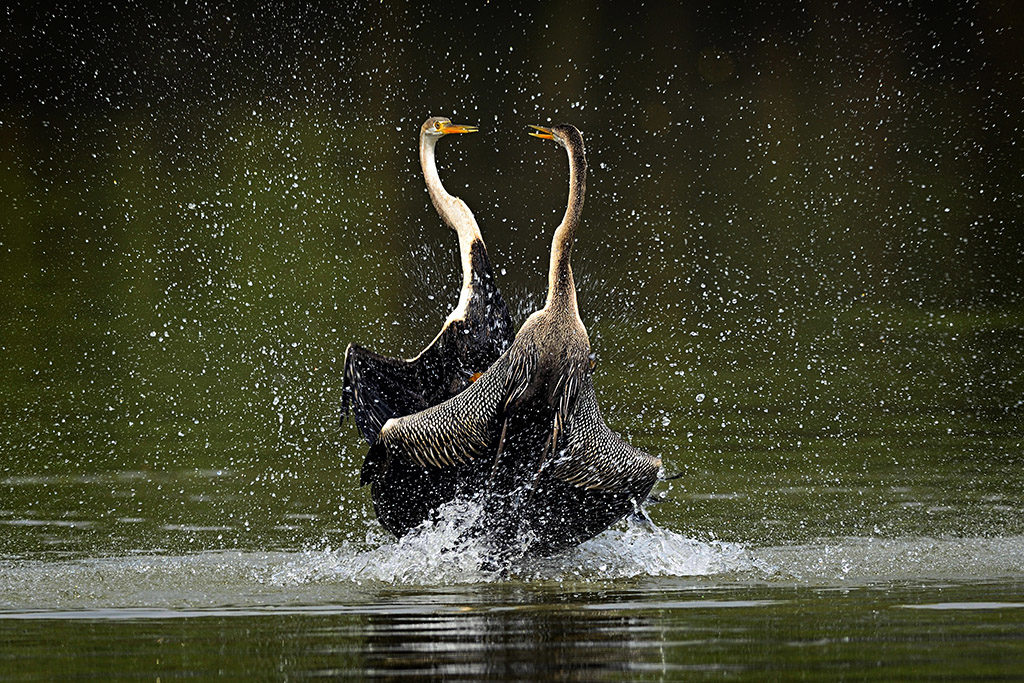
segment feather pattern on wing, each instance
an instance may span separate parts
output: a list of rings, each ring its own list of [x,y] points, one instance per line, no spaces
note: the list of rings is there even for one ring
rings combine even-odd
[[[509,367],[507,352],[468,389],[448,400],[417,413],[388,421],[380,433],[377,445],[385,451],[388,464],[398,459],[426,468],[454,467],[474,460],[483,455],[492,455],[500,427],[500,418]]]
[[[588,378],[584,381],[576,407],[569,419],[565,429],[565,437],[556,456],[542,476],[556,477],[577,487],[627,491],[636,496],[645,497],[657,479],[662,460],[631,446],[608,427],[600,413],[592,380]]]

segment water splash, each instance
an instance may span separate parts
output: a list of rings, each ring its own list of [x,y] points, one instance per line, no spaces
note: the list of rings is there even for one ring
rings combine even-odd
[[[480,514],[479,507],[469,501],[447,505],[436,521],[428,522],[400,540],[390,539],[362,552],[347,546],[337,550],[306,552],[270,576],[269,581],[279,585],[291,585],[321,581],[367,581],[401,585],[465,584],[509,580],[547,581],[620,579],[642,576],[698,576],[755,571],[764,574],[770,573],[769,564],[751,557],[745,546],[734,543],[702,542],[659,527],[633,524],[607,531],[567,553],[548,558],[531,559],[518,566],[511,577],[484,568],[488,550],[480,540],[466,533]]]
[[[577,548],[571,553],[558,561],[558,570],[563,575],[571,572],[587,578],[629,578],[643,576],[664,576],[691,577],[752,572],[767,575],[773,570],[767,563],[753,557],[743,544],[715,541],[705,542],[687,537],[667,529],[654,526],[629,525],[624,529],[609,530]]]
[[[510,577],[480,568],[486,555],[484,545],[464,532],[480,512],[469,503],[450,504],[436,522],[425,524],[402,539],[382,539],[371,534],[363,543],[344,542],[341,547],[289,552],[255,552],[225,551],[173,556],[153,555],[83,559],[74,561],[0,560],[0,613],[40,610],[120,609],[139,607],[193,608],[200,607],[364,602],[380,590],[509,582],[588,582],[644,576],[686,577],[757,571],[762,566],[739,544],[697,541],[664,529],[632,526],[607,531],[565,555],[529,561]]]
[[[628,526],[608,531],[564,555],[530,562],[509,578],[479,569],[483,553],[470,542],[454,541],[460,523],[454,507],[442,521],[400,540],[368,538],[366,544],[344,543],[342,547],[294,552],[255,552],[225,551],[173,556],[147,555],[60,561],[0,559],[0,616],[90,610],[103,612],[140,608],[180,610],[324,605],[343,606],[374,604],[383,596],[406,590],[474,590],[473,585],[549,586],[557,592],[584,584],[649,577],[658,582],[715,585],[793,583],[810,586],[850,586],[891,582],[950,580],[1024,576],[1024,538],[844,538],[820,544],[751,548],[740,544],[700,541],[657,527]]]
[[[477,502],[457,500],[443,506],[435,520],[428,520],[402,538],[381,537],[371,533],[366,540],[370,549],[360,551],[348,544],[337,550],[313,551],[305,553],[295,562],[270,577],[270,581],[282,585],[297,584],[315,581],[371,581],[390,584],[418,584],[471,583],[491,579],[493,573],[481,569],[487,550],[469,531],[480,517],[481,509]]]

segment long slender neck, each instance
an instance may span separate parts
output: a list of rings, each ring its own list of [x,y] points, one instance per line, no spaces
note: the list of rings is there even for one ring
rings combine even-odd
[[[584,151],[579,143],[570,138],[566,148],[569,159],[569,194],[565,214],[553,237],[549,266],[548,291],[546,308],[557,306],[577,310],[576,295],[570,260],[575,233],[580,220],[585,195],[586,163]]]
[[[421,133],[419,149],[421,165],[428,191],[435,208],[445,223],[455,230],[458,236],[463,278],[463,288],[464,296],[472,291],[472,268],[471,247],[474,241],[483,240],[472,212],[464,202],[446,191],[437,172],[434,151],[435,144],[438,138]]]

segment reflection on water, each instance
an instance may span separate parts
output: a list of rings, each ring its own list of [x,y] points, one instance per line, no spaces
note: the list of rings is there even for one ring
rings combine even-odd
[[[523,604],[523,596],[511,591],[505,598],[507,605],[482,610],[472,605],[462,605],[458,615],[392,617],[372,614],[365,623],[364,664],[369,672],[384,671],[423,675],[432,674],[479,676],[532,677],[546,671],[551,675],[589,678],[598,673],[629,669],[632,661],[650,656],[640,651],[657,645],[660,636],[649,618],[639,615],[623,619],[599,615],[583,616],[574,609],[571,613],[557,604]]]
[[[172,610],[107,608],[77,613],[6,613],[0,619],[0,669],[10,673],[15,665],[29,666],[41,676],[77,673],[107,676],[130,670],[137,675],[337,675],[354,676],[391,675],[591,679],[626,673],[632,678],[675,678],[686,672],[755,672],[772,677],[801,669],[846,676],[983,675],[1019,671],[1024,662],[1024,612],[1018,599],[1024,583],[895,583],[842,589],[646,580],[628,586],[508,584],[409,590],[386,587],[357,594],[339,589],[348,602],[338,605]]]

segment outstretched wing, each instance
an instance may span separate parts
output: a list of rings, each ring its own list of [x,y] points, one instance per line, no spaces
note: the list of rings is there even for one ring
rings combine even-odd
[[[428,405],[416,360],[411,361],[386,357],[351,343],[346,350],[344,365],[342,395],[342,424],[351,411],[360,432],[368,442],[373,443],[385,423],[391,418],[420,411]]]
[[[575,408],[566,424],[564,441],[562,447],[543,476],[552,476],[578,487],[625,491],[644,498],[656,482],[661,465],[661,459],[631,446],[609,428],[600,414],[592,381],[588,376],[582,384]]]
[[[388,419],[417,413],[463,391],[473,373],[485,371],[506,350],[513,339],[510,315],[493,276],[482,241],[478,240],[472,244],[472,294],[448,318],[435,338],[414,358],[408,360],[386,357],[354,344],[349,345],[345,357],[342,402],[342,423],[351,411],[363,437],[372,444]]]
[[[474,384],[454,397],[417,413],[394,419],[386,423],[364,461],[361,476],[362,485],[374,481],[385,471],[392,459],[400,458],[424,468],[458,467],[485,455],[489,457],[494,453],[502,420],[509,361],[506,352]]]

